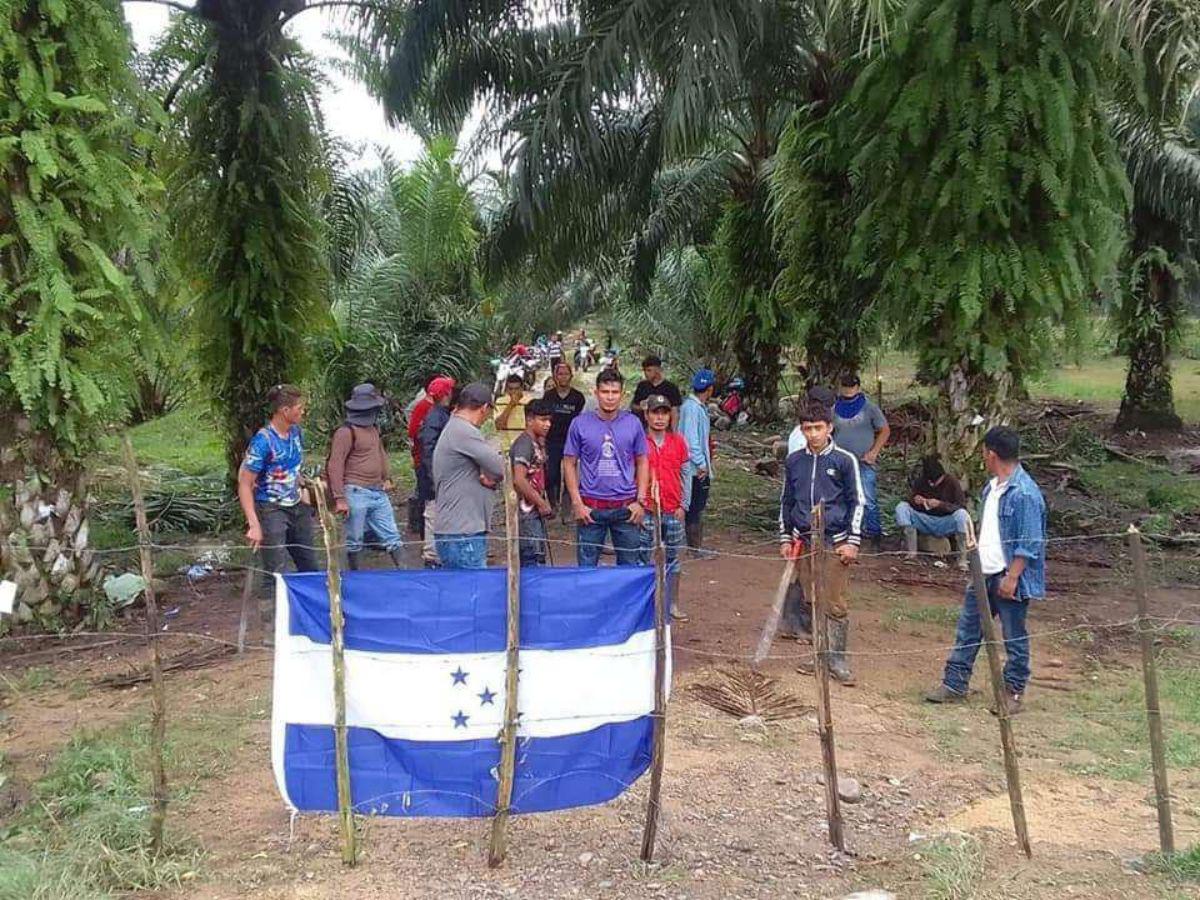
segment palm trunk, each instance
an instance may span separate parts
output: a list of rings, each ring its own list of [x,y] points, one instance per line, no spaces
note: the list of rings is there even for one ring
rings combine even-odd
[[[1180,283],[1172,264],[1184,248],[1179,227],[1138,206],[1133,213],[1134,236],[1132,272],[1121,310],[1121,345],[1129,360],[1125,389],[1115,426],[1119,430],[1176,430],[1182,427],[1182,421],[1175,411],[1169,359],[1170,350],[1177,333],[1180,308]]]
[[[962,476],[964,487],[969,491],[981,482],[982,472],[979,450],[984,435],[991,427],[1008,423],[1007,408],[1013,385],[1011,372],[987,373],[974,370],[970,361],[964,358],[954,365],[941,382],[934,414],[934,443],[936,451],[951,469]]]
[[[89,546],[89,500],[82,472],[60,471],[48,476],[39,476],[31,471],[11,482],[12,496],[0,495],[0,572],[18,585],[15,619],[17,625],[36,629],[57,630],[78,624],[87,615],[100,572],[100,561]]]
[[[737,340],[735,347],[739,370],[746,384],[745,395],[748,413],[753,421],[764,423],[775,421],[779,416],[779,388],[782,348],[779,344],[755,343],[749,340]]]

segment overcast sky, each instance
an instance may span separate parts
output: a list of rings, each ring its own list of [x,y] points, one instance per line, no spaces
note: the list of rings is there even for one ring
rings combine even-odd
[[[376,144],[388,148],[398,161],[415,160],[421,153],[421,141],[409,129],[396,129],[387,125],[380,104],[358,83],[329,70],[330,85],[322,91],[322,106],[327,126],[333,133],[365,151],[364,163],[369,164],[374,158],[371,148]],[[288,27],[310,53],[319,60],[342,57],[341,51],[323,36],[335,27],[338,10],[322,8],[305,12],[297,16]],[[125,3],[124,9],[139,50],[148,50],[167,26],[169,11],[166,7],[145,3]]]

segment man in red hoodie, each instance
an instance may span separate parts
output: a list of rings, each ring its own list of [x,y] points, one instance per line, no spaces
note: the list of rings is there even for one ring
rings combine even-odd
[[[643,565],[651,563],[656,534],[660,536],[666,551],[669,607],[673,618],[681,621],[687,618],[678,605],[679,556],[685,542],[685,521],[686,509],[683,503],[683,467],[691,455],[685,438],[671,430],[673,408],[671,400],[663,394],[651,394],[644,403],[648,458],[651,480],[650,507],[641,525],[640,561]]]
[[[430,411],[443,399],[449,396],[455,385],[454,379],[443,375],[433,375],[424,384],[424,394],[414,405],[409,415],[407,428],[414,473],[420,471],[421,451],[419,436],[421,426]],[[410,498],[408,514],[410,531],[424,537],[424,509],[425,503],[417,492]]]

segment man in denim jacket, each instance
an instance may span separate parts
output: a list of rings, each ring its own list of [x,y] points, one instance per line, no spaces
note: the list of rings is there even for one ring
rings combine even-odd
[[[1004,672],[1007,714],[1020,713],[1024,691],[1030,675],[1030,653],[1026,620],[1029,601],[1045,597],[1046,506],[1041,491],[1019,461],[1019,436],[1008,427],[995,427],[984,436],[983,459],[991,478],[982,491],[978,549],[992,614],[1000,619],[1007,657]],[[929,702],[944,703],[965,699],[975,659],[982,641],[982,629],[973,585],[967,588],[957,627],[955,646],[946,663],[942,683],[925,697]]]

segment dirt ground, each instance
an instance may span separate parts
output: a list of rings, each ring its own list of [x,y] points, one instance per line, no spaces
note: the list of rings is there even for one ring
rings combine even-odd
[[[496,871],[486,867],[487,821],[365,819],[361,863],[353,870],[342,868],[334,818],[289,818],[273,783],[269,762],[270,652],[260,647],[167,678],[170,717],[241,729],[229,759],[170,810],[169,825],[204,848],[199,878],[177,894],[191,898],[574,898],[696,898],[841,897],[858,889],[885,888],[902,897],[932,897],[929,849],[938,836],[968,833],[983,847],[983,874],[969,893],[942,896],[1111,898],[1189,896],[1165,882],[1139,873],[1130,861],[1155,848],[1157,835],[1149,783],[1080,776],[1070,764],[1079,750],[1059,743],[1065,705],[1096,677],[1097,653],[1106,667],[1121,669],[1137,663],[1132,632],[1125,624],[1135,612],[1126,577],[1099,543],[1057,545],[1050,561],[1050,598],[1030,613],[1035,681],[1016,726],[1034,856],[1026,861],[1013,840],[995,720],[987,712],[985,671],[979,666],[970,705],[949,710],[921,704],[920,693],[938,680],[963,582],[954,568],[904,564],[893,554],[861,561],[855,572],[852,645],[858,686],[833,688],[839,770],[861,784],[861,800],[843,805],[851,854],[837,854],[828,845],[815,718],[807,716],[750,728],[702,703],[690,690],[754,648],[782,567],[762,534],[744,543],[730,533],[717,533],[712,542],[722,557],[686,564],[682,598],[691,619],[674,629],[676,673],[668,719],[664,803],[656,864],[638,863],[647,779],[607,806],[512,820],[509,860]],[[0,714],[0,737],[18,791],[37,777],[73,731],[116,724],[146,711],[148,689],[84,689],[95,677],[129,668],[143,653],[136,639],[107,634],[61,642],[26,642],[0,662],[0,672],[14,682],[33,667],[49,667],[56,675],[52,686],[8,695]],[[173,582],[161,602],[169,630],[235,639],[241,580],[233,573],[190,585]],[[1181,848],[1200,839],[1200,782],[1192,771],[1174,773],[1176,840]],[[815,703],[813,680],[795,671],[808,647],[777,640],[765,669],[807,704]],[[1152,596],[1155,614],[1195,620],[1200,588],[1168,582]],[[210,643],[181,637],[167,645],[169,655]],[[1097,639],[1087,644],[1069,638],[1083,623]]]

